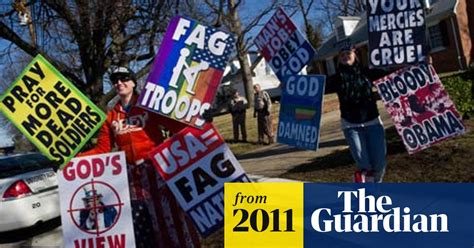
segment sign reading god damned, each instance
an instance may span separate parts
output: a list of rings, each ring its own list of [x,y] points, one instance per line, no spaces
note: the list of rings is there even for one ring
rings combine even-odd
[[[59,162],[61,168],[72,158],[91,137],[101,125],[106,118],[103,112],[99,109],[85,96],[76,88],[47,61],[39,54],[33,60],[0,98],[0,109],[7,118],[44,154],[50,159]]]
[[[230,55],[234,49],[235,38],[231,35],[222,31],[202,25],[192,20],[177,16],[171,20],[150,74],[138,101],[140,106],[146,109],[199,128],[205,123],[201,116],[205,110],[210,108]]]
[[[424,61],[427,53],[425,46],[425,26],[424,7],[421,0],[368,0],[367,3],[368,10],[367,10],[369,42],[369,56],[371,66],[378,67],[382,67],[394,65],[415,64]]]

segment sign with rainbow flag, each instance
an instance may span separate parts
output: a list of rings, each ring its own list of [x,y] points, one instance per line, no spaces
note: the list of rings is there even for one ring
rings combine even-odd
[[[143,108],[196,127],[204,126],[204,121],[201,116],[211,105],[227,64],[228,60],[234,49],[235,38],[230,34],[201,24],[193,20],[182,17],[176,16],[170,23],[144,88],[140,94],[139,105]]]
[[[315,150],[318,148],[321,116],[325,82],[325,76],[321,75],[302,76],[294,75],[286,78],[283,83],[277,141],[281,143],[297,147],[302,149]]]

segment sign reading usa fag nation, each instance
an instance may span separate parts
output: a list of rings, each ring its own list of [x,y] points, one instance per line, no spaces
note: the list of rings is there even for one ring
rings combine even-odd
[[[43,57],[38,54],[0,98],[0,109],[3,113],[37,148],[51,160],[57,161],[61,168],[75,155],[100,127],[106,118],[104,113],[97,107]]]
[[[457,111],[454,104],[449,97],[432,65],[422,64],[421,65],[404,68],[374,82],[383,101],[388,112],[389,112],[398,132],[402,139],[409,154],[425,149],[435,144],[454,136],[464,134],[465,130],[460,114]]]
[[[304,68],[313,57],[315,53],[314,49],[311,45],[305,38],[282,8],[278,8],[276,12],[265,25],[258,35],[255,39],[254,42],[265,59],[268,62],[278,78],[283,81],[285,75],[296,75]]]
[[[224,208],[223,204],[224,194],[223,190],[225,182],[248,182],[249,180],[244,171],[231,151],[217,131],[211,124],[207,124],[201,129],[190,127],[184,129],[166,141],[151,152],[151,158],[156,168],[171,190],[174,194],[180,205],[188,214],[192,219],[202,236],[206,237],[222,227],[224,222]]]
[[[200,118],[204,111],[210,108],[217,89],[230,56],[234,50],[235,39],[231,34],[200,24],[193,20],[178,16],[171,20],[157,56],[144,88],[141,93],[139,100],[139,105],[146,109],[199,128],[204,124],[204,120]]]
[[[286,77],[286,81],[283,82],[281,103],[279,119],[278,134],[277,139],[279,143],[287,144],[293,146],[304,149],[315,150],[318,148],[320,129],[320,123],[322,111],[322,106],[325,82],[325,76],[319,75],[313,75],[309,76],[292,76]]]
[[[105,154],[74,158],[68,164],[58,175],[58,180],[61,203],[61,218],[64,237],[64,247],[109,247],[122,248],[135,247],[135,243],[132,218],[126,164],[124,151]]]

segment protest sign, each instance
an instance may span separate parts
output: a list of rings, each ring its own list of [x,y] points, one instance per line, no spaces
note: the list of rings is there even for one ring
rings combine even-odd
[[[324,92],[325,80],[325,76],[319,75],[313,75],[311,76],[290,76],[283,82],[279,121],[277,141],[281,143],[304,149],[315,150],[318,148],[320,128],[320,123],[322,111],[322,104]]]
[[[99,109],[56,69],[39,54],[33,60],[0,98],[0,109],[3,113],[37,148],[51,160],[57,161],[61,168],[73,157],[92,136],[106,119],[105,114]]]
[[[125,155],[124,151],[105,154],[73,158],[58,175],[62,226],[64,238],[64,247],[135,247],[135,241],[132,218]]]
[[[222,31],[200,24],[192,20],[177,16],[171,20],[166,33],[164,37],[145,86],[140,95],[138,103],[141,107],[187,124],[199,127],[203,125],[204,121],[201,117],[205,110],[210,108],[230,55],[234,50],[235,37]]]
[[[282,81],[284,81],[284,76],[295,75],[299,73],[309,62],[313,58],[315,51],[311,45],[305,38],[282,8],[278,8],[275,13],[265,25],[255,39],[254,42],[257,47],[267,62],[268,62],[278,78]]]
[[[391,116],[397,130],[402,139],[409,154],[428,148],[433,144],[438,143],[451,137],[463,134],[465,130],[462,120],[453,103],[449,97],[432,65],[422,64],[421,65],[404,68],[374,82],[383,101],[387,110]]]
[[[424,7],[420,0],[403,1],[383,0],[369,0],[367,6],[368,31],[369,41],[369,55],[370,65],[374,67],[380,67],[409,64],[415,64],[424,61],[427,54],[425,43],[425,24]]]
[[[156,168],[171,190],[174,194],[181,207],[187,212],[195,224],[202,236],[207,236],[222,227],[224,221],[223,210],[223,190],[225,182],[248,182],[249,180],[237,160],[215,128],[211,124],[207,124],[201,129],[190,127],[184,129],[163,143],[151,152],[150,156]]]

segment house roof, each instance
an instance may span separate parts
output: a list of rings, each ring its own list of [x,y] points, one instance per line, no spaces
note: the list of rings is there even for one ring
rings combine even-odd
[[[354,31],[348,38],[338,41],[334,33],[330,36],[328,40],[323,43],[319,48],[315,60],[323,60],[330,56],[336,55],[341,47],[348,42],[357,45],[367,42],[368,39],[367,22],[366,14],[364,12],[361,16],[363,17],[356,27]],[[434,22],[434,21],[443,19],[451,14],[456,12],[456,7],[458,0],[439,0],[431,4],[430,10],[426,14],[426,23]]]

